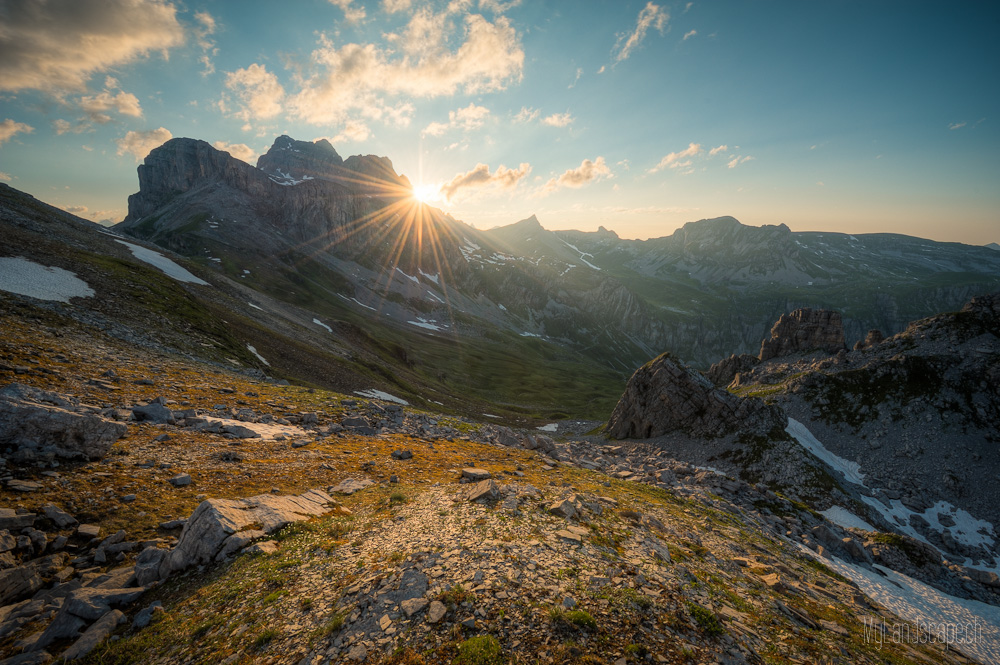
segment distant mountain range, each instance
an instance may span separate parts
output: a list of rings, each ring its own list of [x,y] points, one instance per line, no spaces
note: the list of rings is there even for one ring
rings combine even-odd
[[[785,225],[749,227],[730,217],[690,222],[670,236],[642,241],[621,239],[613,232],[546,231],[535,217],[483,232],[411,199],[410,184],[385,157],[353,156],[344,161],[329,142],[307,143],[281,135],[254,168],[199,140],[173,139],[151,153],[139,169],[140,191],[129,199],[129,216],[116,230],[180,252],[270,294],[308,306],[339,304],[358,313],[377,311],[382,319],[432,334],[479,338],[492,333],[542,338],[586,354],[602,364],[625,373],[664,349],[703,367],[731,353],[752,350],[779,314],[805,305],[842,311],[848,343],[861,339],[872,327],[893,335],[913,319],[959,307],[972,296],[1000,287],[1000,256],[986,248],[887,234],[792,233]],[[312,285],[309,295],[293,284],[302,277]]]

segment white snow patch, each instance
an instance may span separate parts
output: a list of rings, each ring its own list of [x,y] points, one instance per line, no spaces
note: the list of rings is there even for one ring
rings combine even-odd
[[[443,324],[439,324],[433,320],[428,320],[418,317],[418,321],[407,321],[408,324],[434,331],[440,331],[448,327]]]
[[[262,311],[264,311],[263,308],[262,308],[257,305],[253,303],[248,302],[247,304],[253,308]]]
[[[329,332],[331,333],[333,332],[331,327],[317,319],[318,318],[314,318],[313,323],[324,328]]]
[[[541,426],[537,427],[536,429],[543,432],[553,432],[553,433],[558,431],[558,423],[552,423]]]
[[[483,413],[481,414],[485,417],[498,419],[501,417],[493,414]]]
[[[853,580],[866,596],[883,606],[904,621],[916,624],[924,631],[935,634],[942,640],[950,637],[941,631],[947,629],[953,642],[949,646],[982,663],[1000,663],[1000,608],[977,601],[956,598],[893,570],[877,565],[874,571],[833,558],[820,561],[838,573]],[[881,617],[868,618],[869,626],[877,620],[875,625],[881,627]],[[893,632],[889,632],[883,639],[891,641]],[[917,631],[910,630],[911,637],[917,636]],[[886,627],[891,631],[894,626],[886,622]],[[874,641],[874,631],[868,634]],[[802,546],[808,554],[816,555]]]
[[[432,275],[427,273],[418,268],[418,272],[424,277],[436,284],[439,284],[439,274]]]
[[[805,425],[789,417],[789,423],[785,431],[798,441],[801,445],[818,458],[836,470],[840,471],[850,483],[862,485],[864,476],[860,471],[860,465],[855,462],[839,457],[825,448],[812,434]]]
[[[267,366],[270,367],[270,363],[262,356],[258,353],[254,346],[247,344],[246,346],[248,350],[262,362]]]
[[[44,300],[68,303],[71,297],[92,297],[96,292],[84,281],[71,272],[57,267],[47,267],[21,257],[1,257],[0,262],[0,290]]]
[[[364,397],[396,403],[405,406],[410,405],[407,401],[383,391],[375,389],[368,389],[361,391],[354,391],[354,394]]]
[[[955,520],[955,526],[948,528],[956,541],[972,546],[985,545],[990,548],[995,544],[994,527],[989,521],[975,519],[971,514],[944,501],[940,501],[922,513],[916,513],[908,508],[900,500],[891,500],[889,508],[877,498],[862,496],[862,500],[877,510],[887,521],[897,526],[898,530],[924,543],[931,544],[927,539],[913,528],[910,523],[910,515],[917,514],[926,520],[931,528],[943,533],[945,527],[939,522],[938,517],[941,513],[947,513]]]
[[[445,302],[434,293],[432,291],[428,290],[427,294],[429,298],[434,300],[438,302],[438,303],[445,304]]]
[[[139,260],[155,267],[170,277],[178,281],[208,286],[210,284],[197,277],[175,262],[159,253],[135,244],[120,240],[115,241],[128,247],[134,256]]]
[[[397,267],[394,270],[415,283],[419,283],[419,279],[406,273]]]
[[[591,263],[583,257],[588,256],[594,258],[592,254],[584,252],[575,246],[565,241],[560,238],[560,241],[566,245],[580,254],[580,260],[588,266],[595,270],[599,271],[602,269],[597,266]]]
[[[246,269],[242,269],[244,270],[242,271],[244,275],[248,275],[251,274],[251,271]]]
[[[525,337],[531,337],[540,338],[543,336],[541,335],[528,332],[524,332],[520,333],[520,336]]]
[[[357,304],[363,307],[372,311],[376,311],[375,308],[369,306],[362,303],[355,298],[354,299],[353,297],[349,299],[353,301]]]
[[[503,311],[507,311],[507,308],[502,304],[498,304],[498,308]]]
[[[828,509],[819,513],[835,524],[845,528],[854,528],[869,532],[873,532],[877,530],[867,522],[841,506],[835,505]]]

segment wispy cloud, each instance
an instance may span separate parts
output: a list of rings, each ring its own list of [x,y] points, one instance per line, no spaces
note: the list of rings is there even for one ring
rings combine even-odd
[[[968,124],[965,122],[961,122],[959,123],[955,123],[949,124],[949,129],[952,130],[956,130],[966,126]]]
[[[746,156],[736,156],[730,160],[727,164],[728,168],[731,169],[735,168],[740,165],[752,160],[754,160],[754,157],[748,155]]]
[[[626,60],[631,54],[643,41],[649,29],[654,28],[662,33],[669,19],[669,14],[661,7],[649,1],[646,6],[639,13],[636,26],[631,33],[620,35],[612,52],[613,58],[616,63]]]
[[[366,12],[365,7],[352,4],[352,0],[329,0],[330,4],[338,7],[344,12],[345,18],[348,22],[355,23],[363,20],[366,16]]]
[[[543,193],[547,193],[562,187],[579,188],[591,182],[611,175],[611,170],[607,165],[603,156],[599,156],[594,160],[584,159],[579,167],[567,170],[556,178],[552,178],[543,186]]]
[[[574,119],[569,112],[565,113],[556,113],[546,117],[541,120],[542,124],[553,127],[561,128],[569,125],[573,123]]]
[[[211,145],[219,150],[227,152],[233,157],[253,165],[256,161],[257,153],[251,148],[245,144],[241,143],[234,144],[223,141],[216,141]]]
[[[481,128],[490,114],[489,109],[471,103],[466,107],[457,109],[449,112],[448,122],[431,122],[422,132],[423,136],[440,136],[453,129],[458,129],[464,131],[470,131]]]
[[[13,177],[9,174],[5,172],[0,172],[0,181],[8,181],[8,182],[13,180]]]
[[[383,0],[382,4],[384,12],[391,13],[401,12],[410,9],[413,0]]]
[[[512,189],[532,171],[529,163],[521,163],[517,169],[511,169],[501,165],[491,174],[488,164],[479,163],[475,168],[465,173],[456,175],[453,179],[441,187],[441,193],[447,200],[452,201],[462,190],[490,188]]]
[[[20,133],[30,133],[34,131],[34,127],[22,122],[18,122],[9,118],[0,122],[0,146],[10,140],[16,135]]]
[[[541,114],[539,110],[526,107],[522,107],[520,111],[514,117],[514,122],[528,123],[538,119]]]
[[[347,120],[344,124],[342,130],[336,135],[330,139],[330,142],[335,145],[348,142],[361,142],[367,140],[371,135],[371,130],[366,122],[359,120]]]
[[[127,153],[133,155],[137,161],[142,161],[151,150],[161,145],[172,138],[172,133],[166,129],[161,127],[155,130],[139,131],[128,131],[125,136],[115,141],[118,147],[117,154],[121,156]]]
[[[203,66],[202,75],[207,76],[212,74],[216,71],[212,58],[218,54],[218,50],[213,39],[210,37],[216,32],[217,26],[214,17],[206,11],[195,12],[194,18],[197,24],[194,29],[194,33],[197,44],[203,51],[202,55],[199,59]]]
[[[689,143],[689,145],[685,150],[678,152],[672,152],[663,157],[658,164],[649,170],[651,174],[667,168],[676,169],[689,167],[692,163],[690,159],[704,151],[699,143]]]
[[[728,150],[728,145],[723,144],[723,145],[718,146],[709,150],[709,155],[714,156],[720,153],[724,152]]]
[[[34,89],[60,96],[69,92],[85,91],[87,82],[93,75],[131,62],[152,52],[165,52],[184,43],[184,31],[177,19],[175,6],[159,0],[140,2],[133,0],[50,0],[46,2],[4,2],[3,27],[0,33],[0,90],[15,91]]]
[[[697,35],[697,30],[692,29],[683,35],[682,41],[685,41]]]

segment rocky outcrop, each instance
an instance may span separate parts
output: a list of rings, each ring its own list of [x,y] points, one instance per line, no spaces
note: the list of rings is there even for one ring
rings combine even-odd
[[[112,444],[127,433],[127,426],[90,413],[77,413],[74,403],[64,396],[17,383],[13,383],[0,390],[0,447],[9,448],[11,459],[24,462],[55,457],[74,459],[100,459],[105,455]]]
[[[256,167],[274,178],[285,180],[308,178],[332,179],[337,176],[345,162],[331,144],[324,138],[313,143],[293,139],[285,134],[275,140],[268,152],[258,158]]]
[[[746,354],[732,355],[712,365],[706,373],[709,380],[717,387],[724,387],[730,385],[738,375],[752,369],[758,365],[760,361],[757,357]]]
[[[788,420],[780,409],[768,405],[758,398],[742,398],[714,387],[709,380],[696,371],[680,363],[667,354],[663,354],[636,371],[630,379],[623,395],[614,410],[606,430],[612,438],[651,438],[674,432],[681,432],[696,437],[716,437],[738,432],[754,435],[766,435],[776,428],[783,429]]]
[[[781,316],[771,330],[770,337],[762,342],[758,358],[762,361],[803,352],[823,351],[831,354],[846,348],[841,314],[833,311],[803,308]]]
[[[873,330],[869,330],[865,338],[855,343],[853,350],[862,350],[871,348],[882,342],[885,338],[883,334],[880,330],[874,329]]]

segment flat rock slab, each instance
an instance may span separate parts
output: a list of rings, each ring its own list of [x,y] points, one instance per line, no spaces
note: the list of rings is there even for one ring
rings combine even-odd
[[[336,486],[330,489],[331,492],[347,495],[352,494],[374,484],[370,479],[355,479],[350,478],[343,480]]]
[[[41,490],[43,486],[38,482],[15,479],[7,481],[6,488],[13,491],[26,492],[31,492]]]
[[[479,503],[486,503],[496,501],[502,498],[502,493],[499,487],[493,479],[486,479],[475,483],[469,484],[460,489],[456,496],[456,501],[467,501]]]
[[[490,472],[484,469],[468,467],[470,468],[462,468],[462,477],[472,482],[476,482],[489,479],[492,477]]]

